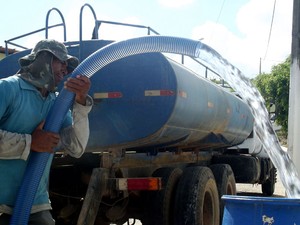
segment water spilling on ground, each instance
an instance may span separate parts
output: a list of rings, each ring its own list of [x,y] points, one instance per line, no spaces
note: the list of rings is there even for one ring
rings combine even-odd
[[[240,70],[233,66],[218,53],[207,45],[203,44],[201,48],[199,58],[212,66],[214,70],[218,72],[227,83],[244,99],[251,108],[255,121],[254,131],[263,144],[265,149],[273,163],[279,173],[280,178],[286,190],[287,196],[291,198],[300,198],[300,181],[295,167],[288,153],[281,148],[279,141],[270,121],[268,113],[264,103],[264,100],[258,90],[253,86],[251,82]]]

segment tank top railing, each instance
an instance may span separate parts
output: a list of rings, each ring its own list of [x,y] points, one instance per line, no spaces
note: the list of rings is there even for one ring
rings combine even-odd
[[[40,32],[45,31],[45,38],[48,39],[48,31],[49,29],[61,26],[63,26],[64,30],[64,41],[66,41],[66,27],[64,18],[61,12],[56,8],[52,8],[52,9],[48,11],[46,18],[46,24],[45,28],[42,28],[25,34],[12,38],[8,40],[5,40],[5,55],[8,56],[9,54],[9,50],[8,46],[11,45],[20,48],[24,50],[29,49],[26,47],[12,42],[17,40]],[[62,20],[62,23],[57,24],[49,26],[48,22],[51,11],[53,11],[53,10],[57,11],[59,14]]]
[[[150,27],[148,26],[133,24],[117,22],[102,20],[98,20],[96,14],[94,10],[90,4],[85,4],[81,7],[80,14],[79,33],[80,50],[79,51],[79,58],[81,61],[81,55],[82,49],[81,51],[82,42],[83,38],[82,37],[83,23],[82,25],[83,17],[82,19],[83,13],[83,9],[86,7],[88,7],[91,11],[93,15],[95,24],[92,35],[92,39],[99,39],[99,29],[101,25],[102,24],[106,24],[124,26],[138,28],[147,29],[147,35],[151,35],[152,33],[158,35],[159,35],[159,33]]]
[[[159,33],[152,28],[148,26],[134,24],[117,22],[102,20],[98,20],[95,12],[91,5],[85,3],[80,9],[79,32],[79,60],[82,60],[81,55],[83,44],[83,8],[88,7],[92,13],[94,18],[94,23],[95,23],[91,39],[99,39],[99,29],[102,24],[107,24],[119,26],[133,27],[136,28],[146,29],[148,35],[159,35]],[[61,26],[63,26],[63,33],[65,42],[67,41],[66,34],[66,27],[64,18],[62,13],[56,8],[51,8],[48,12],[46,16],[46,23],[45,28],[39,29],[34,31],[5,41],[5,55],[8,56],[9,52],[8,44],[25,50],[29,49],[13,42],[14,41],[39,32],[45,31],[45,38],[48,39],[49,29]],[[214,76],[221,77],[218,73],[208,67],[197,59],[189,56],[181,55],[181,63],[185,65],[185,57],[189,58],[193,61],[201,66],[205,69],[204,76],[209,79],[209,73]],[[51,11],[56,11],[59,15],[61,17],[62,23],[57,24],[49,26],[49,19]],[[224,80],[220,80],[222,86],[225,86]]]
[[[84,8],[87,7],[90,9],[93,15],[95,23],[95,25],[92,36],[92,39],[98,39],[98,32],[97,19],[96,14],[94,10],[91,5],[87,4],[84,4],[81,8],[80,13],[79,30],[79,40],[81,45],[82,39],[82,29],[83,11]]]
[[[66,34],[66,27],[64,18],[62,13],[56,8],[51,8],[53,9],[49,10],[46,16],[46,21],[45,34],[45,38],[48,39],[48,34],[49,28],[51,28],[59,26],[63,26],[64,41],[68,40],[67,39]],[[54,26],[49,27],[49,21],[48,23],[50,14],[54,9],[60,16],[62,21],[62,23],[54,25]]]
[[[115,22],[102,20],[98,20],[97,22],[98,26],[99,29],[101,27],[99,26],[103,23],[104,25],[104,23],[108,24],[115,25],[125,26],[138,28],[147,29],[147,35],[151,35],[151,32],[156,35],[159,35],[159,33],[150,27],[148,26],[140,25],[125,23]]]
[[[79,53],[79,57],[81,60],[81,55],[82,49],[81,51],[82,43],[82,30],[83,30],[82,26],[82,22],[83,8],[88,7],[91,11],[93,15],[95,24],[92,35],[92,39],[99,39],[99,30],[101,26],[101,24],[107,24],[121,26],[131,27],[145,29],[147,30],[147,35],[156,34],[154,35],[159,35],[159,33],[152,28],[148,26],[133,24],[125,23],[110,21],[102,20],[98,20],[95,12],[91,5],[87,4],[85,4],[81,7],[80,14],[80,21],[79,34],[80,48]],[[205,78],[208,78],[210,72],[211,73],[219,77],[221,77],[220,75],[196,59],[188,56],[182,55],[181,58],[181,63],[184,64],[184,61],[185,57],[191,58],[193,61],[199,64],[205,68]],[[222,86],[224,86],[224,82],[222,79],[221,82]]]

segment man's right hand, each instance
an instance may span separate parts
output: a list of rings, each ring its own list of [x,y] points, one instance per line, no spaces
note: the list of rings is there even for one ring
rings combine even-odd
[[[54,152],[54,148],[58,145],[60,138],[58,134],[51,132],[50,132],[43,130],[43,128],[45,121],[42,121],[37,127],[34,131],[31,136],[32,136],[31,147],[31,151],[40,152],[47,152],[52,153]]]

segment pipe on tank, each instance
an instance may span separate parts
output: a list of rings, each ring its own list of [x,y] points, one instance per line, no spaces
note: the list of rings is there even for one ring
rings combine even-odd
[[[131,55],[154,52],[160,52],[180,54],[198,58],[202,48],[207,48],[208,46],[199,41],[184,38],[165,36],[146,36],[144,37],[135,38],[113,43],[98,50],[85,59],[72,73],[71,77],[81,74],[90,77],[95,73],[105,66],[113,62]],[[43,153],[31,152],[21,185],[17,196],[15,205],[10,223],[12,225],[27,224],[29,219],[30,213],[34,200],[35,195],[39,185],[40,180],[44,172],[47,163],[53,156],[53,154],[47,153]],[[55,101],[46,119],[44,128],[45,130],[58,133],[61,127],[64,118],[73,103],[75,94],[64,89],[63,89]]]

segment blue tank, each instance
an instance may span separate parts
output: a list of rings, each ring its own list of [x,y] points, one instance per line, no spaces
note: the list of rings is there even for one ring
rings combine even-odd
[[[218,148],[236,145],[244,141],[253,130],[253,117],[249,108],[240,98],[168,58],[160,53],[145,53],[124,58],[108,65],[91,77],[92,86],[89,94],[94,98],[95,104],[90,114],[90,138],[88,144],[87,151],[97,151],[114,148],[121,149],[129,148],[142,149],[149,147],[173,147],[206,149],[207,148]],[[69,53],[78,57],[82,60],[98,49],[110,43],[109,41],[93,40],[91,41],[83,41],[79,47],[78,42],[67,43]],[[7,57],[0,61],[0,69],[2,77],[16,73],[18,69],[17,59],[24,55],[28,54],[28,50]]]

